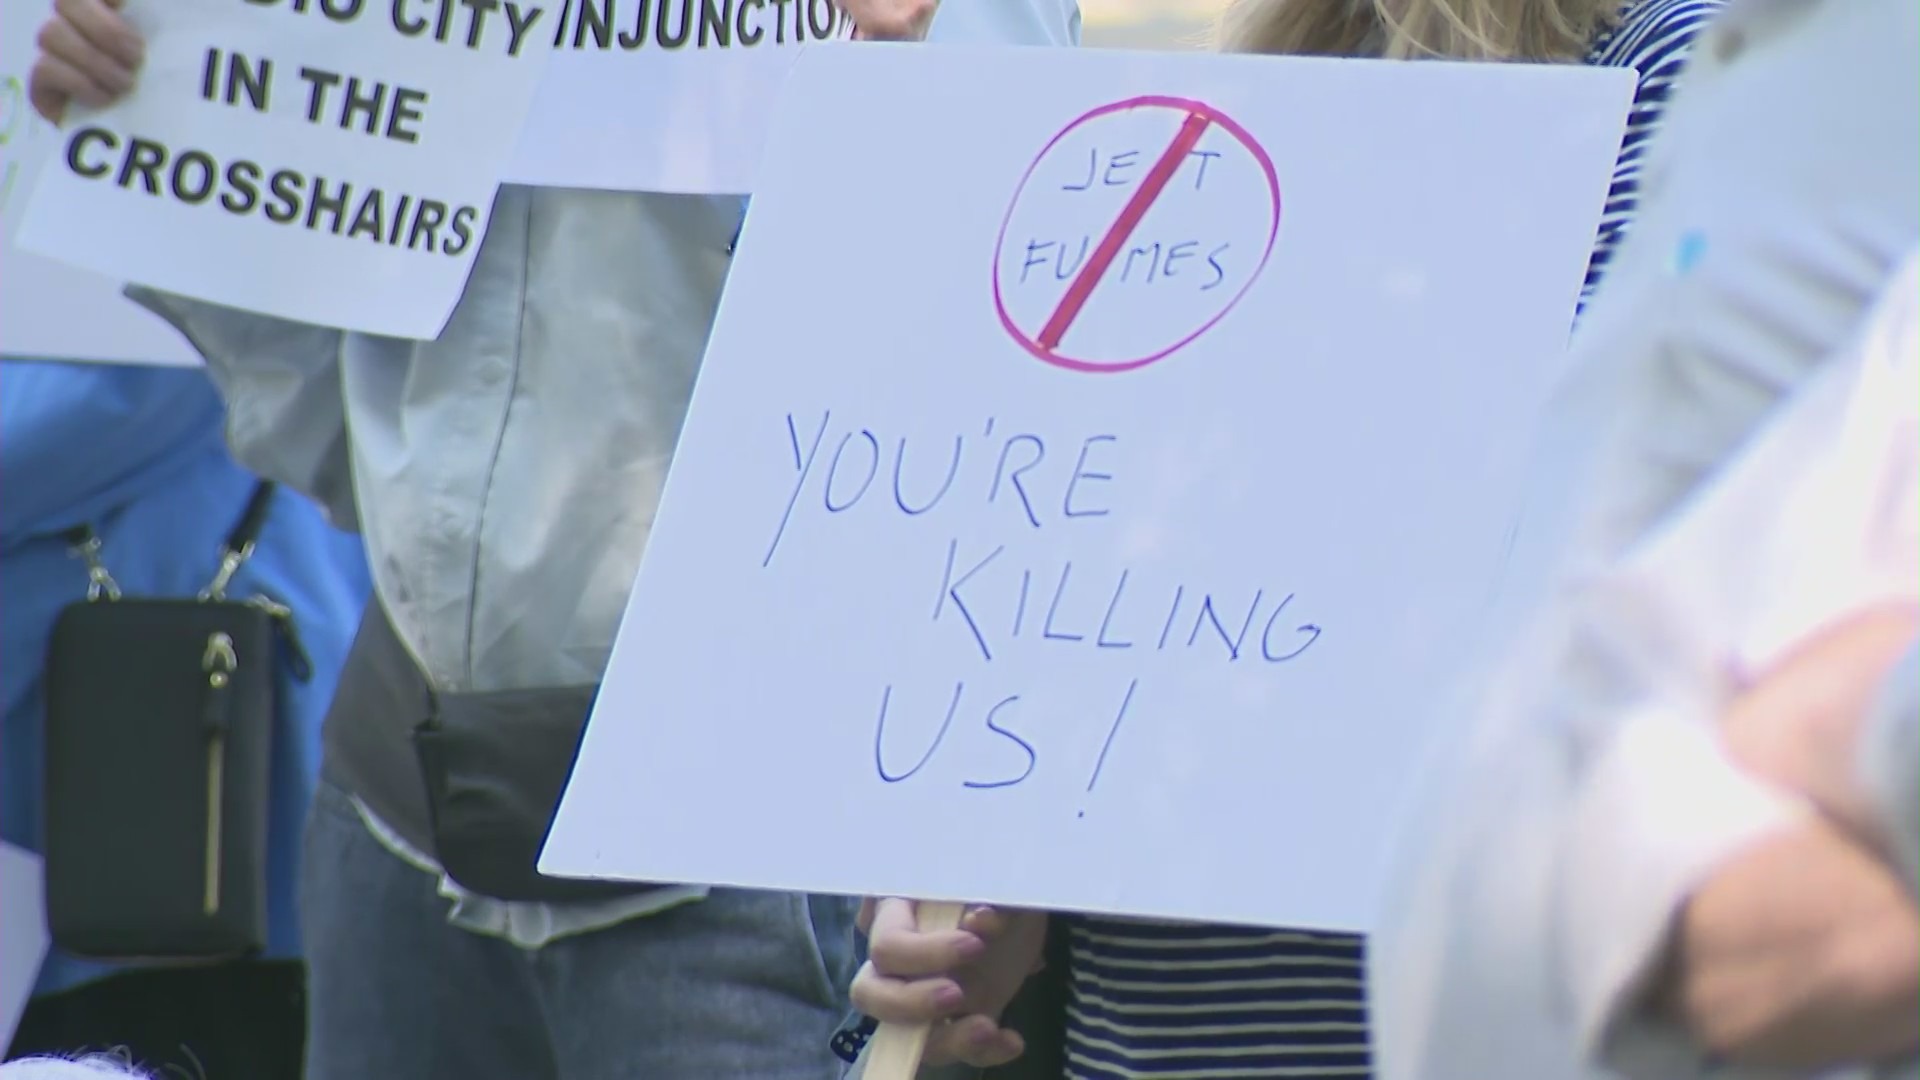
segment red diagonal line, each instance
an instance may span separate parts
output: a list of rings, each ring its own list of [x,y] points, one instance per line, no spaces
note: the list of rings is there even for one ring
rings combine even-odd
[[[1039,334],[1037,344],[1050,351],[1056,348],[1137,226],[1212,121],[1206,116],[1190,113],[1170,145],[1147,174],[1116,220],[1064,294],[1057,308]]]

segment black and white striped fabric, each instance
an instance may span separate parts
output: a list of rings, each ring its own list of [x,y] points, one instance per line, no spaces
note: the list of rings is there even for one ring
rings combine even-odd
[[[1184,924],[1165,924],[1091,917],[1072,921],[1066,1075],[1074,1080],[1121,1078],[1341,1078],[1369,1076],[1361,940],[1355,937]]]
[[[1101,917],[1075,917],[1071,923],[1071,961],[1066,1070],[1068,1080],[1231,1080],[1246,1077],[1310,1080],[1369,1077],[1371,1068],[1366,1026],[1363,941],[1354,936],[1164,923]],[[1585,57],[1589,64],[1635,68],[1641,78],[1582,292],[1582,304],[1590,296],[1633,217],[1648,147],[1696,35],[1724,4],[1724,0],[1636,0]]]
[[[1637,208],[1640,179],[1649,146],[1684,67],[1691,45],[1704,26],[1723,8],[1726,0],[1640,0],[1631,4],[1615,27],[1595,42],[1585,61],[1592,66],[1630,67],[1638,71],[1639,81],[1582,291],[1582,305],[1590,298]]]

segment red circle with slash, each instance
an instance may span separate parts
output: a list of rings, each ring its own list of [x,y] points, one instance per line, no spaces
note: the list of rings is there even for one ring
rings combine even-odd
[[[1112,373],[1138,369],[1168,356],[1194,341],[1224,318],[1249,291],[1270,258],[1281,218],[1281,189],[1271,157],[1244,127],[1214,107],[1193,99],[1148,95],[1117,101],[1092,110],[1072,121],[1048,142],[1024,173],[1004,217],[995,247],[993,277],[994,306],[1004,328],[1026,352],[1050,364],[1075,371]],[[1114,276],[1115,263],[1148,212],[1167,197],[1172,177],[1209,132],[1218,129],[1249,156],[1264,181],[1263,208],[1268,219],[1257,236],[1259,254],[1241,282],[1218,304],[1189,319],[1170,335],[1112,360],[1076,356],[1062,349],[1068,331],[1081,323],[1081,316],[1097,290]],[[1009,309],[1005,256],[1008,234],[1037,174],[1069,137],[1116,115],[1138,110],[1170,110],[1181,117],[1176,133],[1101,236],[1100,242],[1082,260],[1043,322],[1029,312],[1019,316]]]

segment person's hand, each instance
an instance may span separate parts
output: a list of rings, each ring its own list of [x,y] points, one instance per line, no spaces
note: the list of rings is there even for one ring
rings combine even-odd
[[[29,76],[29,98],[35,110],[48,121],[58,125],[71,101],[90,107],[107,106],[130,92],[144,56],[144,44],[138,33],[122,18],[118,10],[120,0],[57,0],[53,16],[42,26],[38,36],[39,55]]]
[[[904,41],[920,41],[925,39],[939,4],[939,0],[837,0],[838,6],[854,23],[856,40]]]
[[[1046,913],[970,907],[957,930],[930,933],[918,929],[914,901],[888,898],[864,902],[858,925],[869,937],[869,959],[852,982],[853,1004],[882,1023],[933,1024],[923,1059],[929,1064],[960,1062],[973,1067],[993,1067],[1011,1062],[1025,1051],[1020,1035],[1000,1026],[1000,1016],[1026,979],[1042,965],[1047,928]]]
[[[1901,604],[1875,608],[1839,621],[1814,634],[1742,692],[1722,715],[1722,733],[1731,756],[1752,773],[1807,796],[1822,812],[1860,835],[1877,838],[1873,815],[1855,781],[1856,750],[1862,724],[1892,666],[1912,644],[1920,622],[1920,607]]]
[[[1905,1058],[1920,1048],[1920,917],[1906,888],[1881,861],[1825,816],[1810,816],[1730,857],[1693,891],[1675,923],[1671,961],[1657,993],[1666,1009],[1705,1049],[1736,1064],[1801,1073]]]

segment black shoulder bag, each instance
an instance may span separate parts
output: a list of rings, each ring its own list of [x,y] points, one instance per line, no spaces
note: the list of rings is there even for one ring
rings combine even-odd
[[[52,940],[64,951],[97,959],[213,960],[253,955],[265,947],[267,930],[267,828],[278,665],[283,654],[297,679],[311,676],[289,609],[262,595],[241,602],[226,597],[232,578],[250,557],[276,490],[264,481],[256,487],[221,551],[210,582],[197,598],[123,598],[104,561],[100,536],[84,525],[64,535],[76,555],[88,563],[88,598],[65,608],[54,625],[46,664],[47,716],[44,765],[46,910]]]

